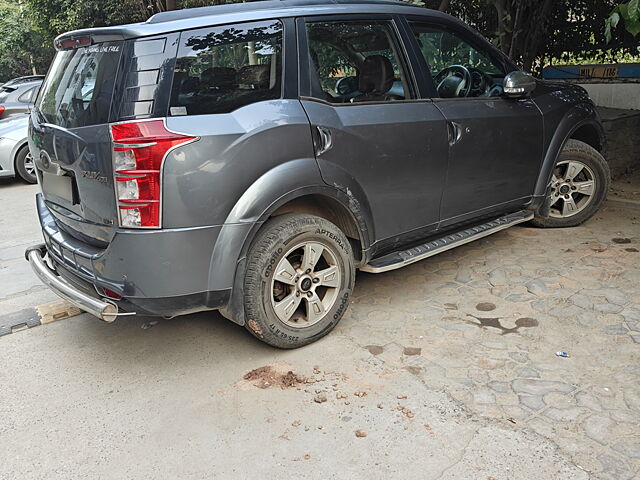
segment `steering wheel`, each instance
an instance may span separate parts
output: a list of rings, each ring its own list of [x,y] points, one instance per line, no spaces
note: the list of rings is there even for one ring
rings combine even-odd
[[[468,97],[472,88],[472,77],[470,71],[465,67],[461,65],[452,65],[445,68],[436,75],[435,81],[439,95],[444,98]]]

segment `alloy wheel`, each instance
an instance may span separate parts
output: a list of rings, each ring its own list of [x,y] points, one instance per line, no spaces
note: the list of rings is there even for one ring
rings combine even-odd
[[[279,262],[276,268],[271,282],[272,306],[277,317],[288,326],[294,328],[305,328],[320,322],[332,308],[337,299],[342,280],[340,269],[335,255],[330,248],[316,241],[301,242],[288,251]]]
[[[33,160],[33,157],[30,152],[28,152],[24,160],[24,166],[25,170],[30,176],[35,177],[36,175],[35,164]]]
[[[551,184],[551,204],[550,217],[557,218],[565,218],[574,216],[581,212],[590,204],[594,197],[596,190],[596,178],[592,169],[580,161],[572,160],[565,160],[558,163],[553,174]]]

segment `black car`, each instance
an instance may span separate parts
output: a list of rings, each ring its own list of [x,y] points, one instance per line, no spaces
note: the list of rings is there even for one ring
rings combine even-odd
[[[357,269],[375,274],[398,268],[525,221],[541,227],[573,227],[590,218],[603,203],[609,184],[603,130],[592,101],[579,86],[539,81],[524,72],[474,30],[449,15],[399,2],[282,0],[246,3],[162,13],[141,24],[69,32],[56,39],[57,56],[31,113],[29,142],[42,192],[36,200],[45,243],[26,252],[37,275],[57,293],[105,321],[136,314],[170,316],[215,309],[270,345],[289,349],[315,341],[333,329],[349,306]]]

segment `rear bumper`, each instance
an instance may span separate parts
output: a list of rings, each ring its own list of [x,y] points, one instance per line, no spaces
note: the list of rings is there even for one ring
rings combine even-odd
[[[59,276],[54,270],[50,268],[45,259],[46,253],[46,249],[45,245],[37,245],[26,250],[25,255],[35,273],[43,284],[47,286],[56,294],[82,310],[87,312],[109,323],[113,322],[119,315],[118,308],[115,304],[107,302],[83,292]]]
[[[212,253],[221,227],[212,227],[174,230],[140,231],[118,231],[104,250],[85,243],[61,229],[41,195],[37,195],[37,208],[45,242],[44,249],[28,249],[27,256],[38,277],[56,293],[82,309],[102,318],[101,313],[105,303],[123,311],[147,315],[170,317],[199,311],[220,309],[226,306],[231,295],[231,289],[210,290],[209,284]],[[102,304],[94,304],[86,299],[87,307],[79,305],[69,289],[61,286],[59,282]],[[121,301],[106,297],[105,288],[121,296]],[[107,308],[106,315],[110,319],[114,314]],[[62,295],[66,291],[72,298]]]

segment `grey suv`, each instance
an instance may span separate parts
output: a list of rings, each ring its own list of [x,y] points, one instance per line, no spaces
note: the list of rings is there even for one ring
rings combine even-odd
[[[77,31],[56,38],[58,52],[32,112],[29,141],[42,191],[36,199],[45,243],[27,250],[27,257],[43,282],[78,306],[109,322],[123,315],[172,316],[214,309],[271,345],[291,349],[317,340],[333,329],[349,305],[357,270],[375,273],[393,270],[524,221],[543,227],[570,227],[591,218],[604,200],[609,180],[602,127],[588,94],[578,86],[537,81],[520,70],[476,32],[448,15],[398,2],[284,0],[249,3],[161,13],[142,24]]]

